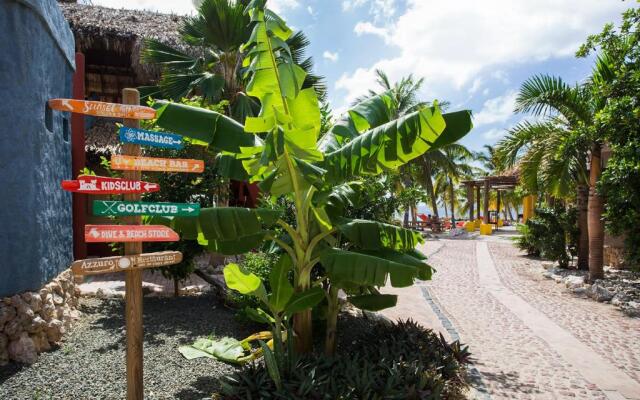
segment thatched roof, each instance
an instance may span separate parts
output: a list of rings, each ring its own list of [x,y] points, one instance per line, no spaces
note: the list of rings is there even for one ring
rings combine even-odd
[[[114,53],[130,58],[128,65],[135,73],[137,81],[147,83],[159,78],[159,70],[156,66],[141,64],[140,59],[140,52],[145,38],[153,38],[180,50],[186,50],[178,32],[183,22],[184,17],[176,15],[158,13],[149,11],[118,9],[82,4],[70,3],[58,3],[62,10],[74,34],[76,45],[76,50],[84,53],[91,52],[107,52]]]
[[[95,153],[99,155],[108,155],[118,153],[121,145],[120,141],[118,139],[116,120],[104,118],[96,118],[91,128],[87,129],[85,133],[85,151],[89,153]]]

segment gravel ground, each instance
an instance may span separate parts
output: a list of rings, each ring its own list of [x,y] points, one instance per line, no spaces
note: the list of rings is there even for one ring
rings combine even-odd
[[[124,315],[124,301],[119,299],[81,299],[82,318],[76,323],[59,348],[40,355],[38,360],[33,366],[23,366],[12,364],[0,368],[0,399],[6,400],[41,399],[126,399]],[[144,298],[144,399],[198,399],[209,398],[216,389],[218,377],[231,371],[235,367],[210,359],[185,360],[177,350],[177,346],[190,343],[198,337],[213,334],[217,336],[245,337],[255,330],[254,326],[236,319],[233,310],[226,308],[213,297]]]

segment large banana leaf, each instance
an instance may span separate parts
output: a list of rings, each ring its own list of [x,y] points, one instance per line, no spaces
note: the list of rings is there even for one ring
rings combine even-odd
[[[436,105],[419,110],[367,131],[353,139],[338,149],[326,155],[322,166],[327,172],[326,177],[331,182],[341,182],[353,177],[367,174],[374,175],[386,170],[394,169],[421,155],[432,148],[434,144],[440,146],[453,141],[469,132],[472,126],[470,113],[466,111],[450,114],[445,118]],[[447,122],[451,123],[447,130]],[[444,138],[438,139],[444,134]]]
[[[366,220],[341,218],[337,222],[337,229],[354,245],[360,249],[369,250],[391,249],[394,250],[406,251],[414,249],[416,245],[424,242],[421,235],[418,232],[406,229],[393,225],[375,221]]]
[[[211,250],[227,255],[242,254],[259,246],[268,232],[267,228],[274,225],[281,213],[274,210],[227,207],[219,207],[215,208],[204,208],[198,217],[155,217],[151,218],[152,223],[159,223],[169,226],[181,235],[181,239],[196,240],[201,244],[206,246]]]
[[[353,296],[348,297],[349,302],[359,309],[371,311],[379,311],[387,308],[394,307],[397,303],[397,296],[388,294],[367,294],[363,295]]]
[[[380,251],[355,252],[337,249],[330,249],[323,252],[320,260],[328,276],[333,282],[369,286],[384,286],[389,276],[392,287],[404,287],[411,286],[416,278],[423,279],[431,269],[427,264],[409,255],[390,250]]]
[[[252,147],[260,144],[260,139],[253,135],[246,134],[242,125],[230,118],[216,112],[200,108],[164,101],[157,101],[156,104],[158,117],[156,123],[163,128],[205,143],[220,151],[239,153],[242,147]]]

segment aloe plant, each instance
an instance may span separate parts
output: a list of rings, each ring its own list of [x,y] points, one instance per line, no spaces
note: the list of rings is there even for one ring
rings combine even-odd
[[[320,139],[320,109],[314,89],[303,89],[305,71],[294,63],[286,39],[293,33],[283,20],[265,7],[266,0],[252,0],[246,10],[253,24],[251,37],[242,50],[246,56],[243,63],[248,95],[258,99],[262,106],[258,116],[246,118],[244,125],[215,112],[173,103],[160,103],[157,124],[171,131],[177,131],[216,152],[219,172],[231,178],[258,182],[264,195],[274,199],[287,195],[295,205],[295,224],[287,223],[277,211],[264,209],[222,208],[202,209],[199,218],[179,218],[164,220],[186,239],[196,239],[211,250],[225,254],[240,254],[255,248],[265,241],[274,241],[290,257],[294,274],[293,287],[297,294],[316,286],[324,286],[330,301],[336,300],[337,288],[362,288],[367,295],[353,301],[361,307],[391,305],[393,298],[378,296],[373,288],[382,286],[389,278],[393,286],[410,286],[415,278],[429,278],[431,269],[413,248],[422,239],[414,232],[375,221],[351,220],[343,217],[344,208],[350,205],[355,194],[354,183],[361,177],[395,169],[426,152],[456,141],[469,132],[472,126],[469,110],[442,114],[437,102],[395,119],[393,98],[386,92],[367,99],[350,110]],[[311,309],[297,312],[293,321],[297,351],[309,351],[311,347]],[[312,270],[319,265],[317,277],[312,280]]]

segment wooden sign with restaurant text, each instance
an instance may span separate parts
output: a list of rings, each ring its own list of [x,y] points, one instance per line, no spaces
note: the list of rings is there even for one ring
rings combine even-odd
[[[146,253],[135,255],[79,260],[72,263],[72,270],[75,275],[88,275],[112,273],[125,271],[133,269],[139,269],[168,266],[177,264],[181,262],[183,258],[182,253],[177,251],[163,251],[165,252]]]
[[[162,225],[85,225],[85,242],[91,243],[100,242],[173,242],[179,240],[179,235],[171,229]]]
[[[78,193],[95,194],[99,195],[104,194],[138,194],[152,192],[156,192],[160,190],[159,184],[134,180],[87,175],[79,176],[77,180],[65,180],[61,182],[62,188],[67,191]]]
[[[172,159],[116,155],[112,155],[111,160],[111,168],[117,170],[140,171],[156,171],[173,172],[202,173],[204,170],[204,161],[200,160],[184,159]]]
[[[135,119],[152,119],[156,117],[156,112],[153,108],[144,106],[112,103],[71,99],[52,99],[48,102],[50,108],[61,111],[65,111],[95,116],[104,117]]]
[[[200,212],[200,205],[187,203],[152,203],[140,202],[118,201],[113,201],[95,200],[93,203],[93,214],[96,216],[120,216],[143,215],[174,216],[198,216]]]
[[[125,143],[130,143],[142,145],[146,145],[163,148],[176,149],[182,149],[183,145],[183,141],[182,136],[174,134],[140,129],[124,126],[119,129],[120,142],[121,141]]]

